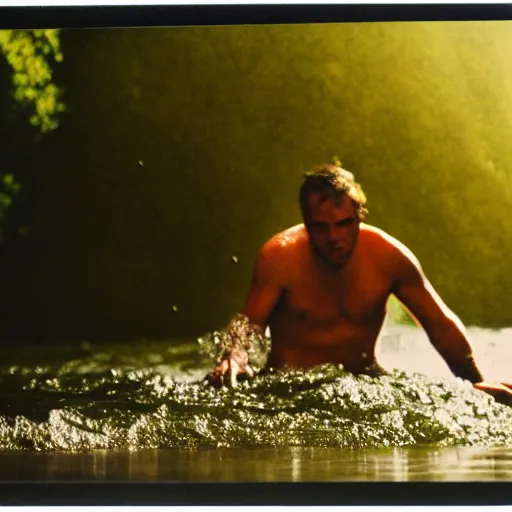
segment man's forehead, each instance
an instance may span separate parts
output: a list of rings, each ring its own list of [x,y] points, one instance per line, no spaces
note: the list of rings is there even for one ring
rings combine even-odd
[[[348,194],[344,193],[341,194],[336,197],[330,196],[326,196],[320,192],[310,192],[308,199],[310,209],[319,211],[329,209],[339,210],[340,212],[349,213],[353,213],[355,210],[355,206],[353,201]]]

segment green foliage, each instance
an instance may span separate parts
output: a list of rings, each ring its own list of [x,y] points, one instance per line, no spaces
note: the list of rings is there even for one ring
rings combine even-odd
[[[64,104],[60,99],[63,91],[52,82],[53,73],[51,63],[63,61],[63,56],[60,50],[59,30],[50,29],[48,30],[0,30],[0,52],[5,58],[12,71],[12,97],[14,101],[29,110],[29,122],[42,133],[46,133],[56,129],[59,125],[57,115],[65,110]],[[2,238],[5,213],[12,204],[14,195],[19,191],[20,187],[12,174],[0,175],[0,242]]]
[[[13,201],[14,195],[19,191],[20,187],[16,182],[12,174],[8,174],[2,175],[0,173],[0,242],[2,239],[2,234],[3,236],[2,228],[6,210],[10,207]]]
[[[53,83],[51,62],[60,62],[64,59],[60,49],[59,30],[50,29],[48,30],[8,30],[0,31],[0,49],[12,69],[13,99],[25,106],[29,107],[31,112],[29,122],[43,133],[56,129],[58,124],[57,115],[66,109],[60,98],[63,91]]]

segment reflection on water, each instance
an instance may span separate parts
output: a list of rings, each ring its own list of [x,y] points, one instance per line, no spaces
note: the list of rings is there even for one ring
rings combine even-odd
[[[433,447],[360,450],[290,447],[274,449],[205,449],[190,451],[172,449],[146,450],[137,452],[104,450],[81,454],[24,452],[18,453],[9,452],[1,454],[0,481],[161,481],[184,482],[293,482],[322,481],[326,482],[361,481],[507,481],[512,479],[512,449],[498,448],[494,449],[463,447],[438,449]]]

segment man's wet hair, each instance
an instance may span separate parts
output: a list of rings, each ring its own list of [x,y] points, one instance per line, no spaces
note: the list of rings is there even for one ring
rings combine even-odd
[[[366,197],[361,187],[355,180],[354,174],[336,165],[327,164],[323,164],[304,174],[304,180],[300,188],[299,194],[299,198],[301,210],[304,218],[307,212],[309,195],[313,192],[317,192],[321,194],[322,200],[332,198],[337,202],[345,193],[351,198],[356,208],[356,212],[359,220],[364,223],[368,215],[368,211],[366,207]]]

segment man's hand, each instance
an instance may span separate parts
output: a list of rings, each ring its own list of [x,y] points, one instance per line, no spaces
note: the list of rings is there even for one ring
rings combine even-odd
[[[512,406],[512,384],[504,383],[497,383],[479,382],[472,385],[477,389],[483,391],[489,394],[494,397],[497,402],[507,405]]]
[[[224,357],[220,363],[213,369],[211,373],[207,375],[205,380],[210,384],[216,387],[228,386],[235,387],[238,383],[237,378],[240,376],[251,378],[254,376],[254,372],[248,363],[248,355],[246,351],[242,349],[234,349]]]

